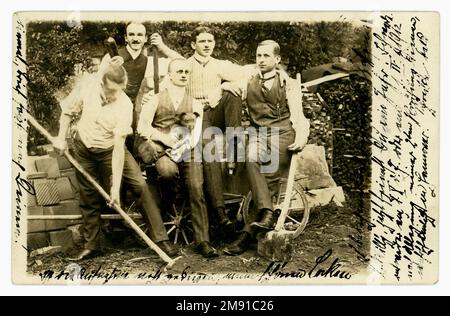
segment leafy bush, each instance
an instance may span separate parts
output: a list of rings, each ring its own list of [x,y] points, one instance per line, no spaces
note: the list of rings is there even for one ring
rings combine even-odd
[[[58,101],[55,94],[65,87],[69,80],[75,73],[75,65],[80,64],[82,69],[86,69],[90,60],[88,52],[82,48],[82,44],[79,36],[80,30],[75,28],[68,28],[60,24],[54,24],[48,29],[48,25],[44,25],[44,31],[41,31],[41,23],[28,25],[27,40],[27,61],[29,65],[28,72],[30,80],[28,84],[28,91],[29,109],[32,115],[51,133],[55,135],[59,128],[57,123],[60,115],[60,109]],[[29,136],[29,145],[39,145],[48,142],[33,129],[30,129]]]

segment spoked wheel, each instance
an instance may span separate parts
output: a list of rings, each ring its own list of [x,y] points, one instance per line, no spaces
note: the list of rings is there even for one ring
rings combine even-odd
[[[302,233],[306,226],[309,219],[310,211],[306,195],[301,185],[297,181],[294,185],[294,190],[291,198],[289,210],[284,225],[284,230],[293,232],[293,238],[297,238]],[[259,220],[259,213],[252,197],[252,191],[248,192],[248,193],[243,206],[243,213],[244,223],[249,224]],[[284,199],[284,194],[281,194],[279,199],[281,203]]]
[[[294,183],[294,189],[290,201],[290,205],[288,213],[286,217],[284,225],[284,229],[288,231],[293,231],[293,238],[297,238],[304,230],[306,226],[309,219],[310,211],[306,195],[301,185],[297,182],[298,183]]]
[[[186,206],[186,199],[181,197],[181,201],[173,203],[171,210],[167,214],[168,219],[164,223],[165,226],[170,239],[176,244],[185,244],[187,245],[191,243],[193,238],[192,237],[193,234],[192,223],[190,219],[190,210]]]

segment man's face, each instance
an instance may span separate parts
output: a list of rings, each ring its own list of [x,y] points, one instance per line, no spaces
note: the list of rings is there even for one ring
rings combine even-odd
[[[260,70],[262,74],[272,71],[277,66],[281,59],[279,55],[275,55],[273,46],[271,45],[263,45],[257,47],[256,56],[256,63]]]
[[[135,51],[138,51],[142,49],[147,39],[145,26],[141,24],[133,24],[135,23],[128,25],[126,32],[125,40],[126,40],[130,48]]]
[[[169,73],[169,77],[172,82],[175,86],[184,87],[187,85],[190,73],[190,71],[187,62],[183,60],[175,60],[170,66]]]
[[[197,36],[196,41],[191,43],[192,48],[194,49],[196,53],[203,57],[209,57],[212,53],[215,46],[215,42],[214,37],[212,34],[208,33],[202,33]]]

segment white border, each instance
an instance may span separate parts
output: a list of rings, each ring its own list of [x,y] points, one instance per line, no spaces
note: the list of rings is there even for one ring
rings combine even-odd
[[[448,105],[450,101],[448,95],[449,77],[448,57],[450,53],[448,45],[450,12],[446,2],[434,0],[422,1],[412,0],[406,1],[377,1],[377,3],[366,3],[359,1],[313,1],[308,4],[286,0],[249,2],[230,0],[219,3],[198,0],[180,1],[162,1],[158,3],[147,1],[106,2],[91,0],[89,2],[79,1],[64,2],[23,0],[15,3],[7,2],[2,4],[1,17],[3,33],[7,35],[3,40],[6,48],[2,50],[2,102],[4,110],[1,123],[3,152],[1,156],[3,166],[1,198],[3,216],[0,222],[1,257],[0,264],[0,295],[7,295],[196,295],[312,295],[442,295],[450,292],[450,263],[448,241],[450,237],[450,219],[446,206],[449,206],[449,168],[446,162],[450,161],[448,141],[444,141],[450,133],[448,121],[443,119],[450,118]],[[12,13],[18,11],[51,11],[55,10],[110,11],[225,11],[231,8],[235,11],[326,10],[374,11],[391,10],[414,11],[439,11],[441,16],[441,98],[440,102],[441,116],[441,160],[440,241],[440,271],[438,284],[431,286],[363,286],[250,286],[213,286],[127,286],[125,292],[122,286],[103,286],[100,292],[96,286],[71,287],[57,286],[14,286],[11,282],[11,133],[11,77],[12,65],[11,61],[12,43]]]

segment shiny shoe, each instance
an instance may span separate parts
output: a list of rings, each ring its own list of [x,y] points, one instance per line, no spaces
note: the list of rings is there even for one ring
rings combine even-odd
[[[223,249],[224,253],[231,256],[235,256],[241,254],[246,251],[249,245],[251,237],[249,233],[244,231],[239,236],[235,241]]]
[[[218,257],[219,255],[218,251],[207,241],[203,241],[197,245],[197,252],[201,254],[203,257],[208,258]]]
[[[251,226],[255,226],[262,229],[268,230],[272,230],[274,226],[275,222],[275,219],[274,212],[271,210],[266,209],[263,214],[262,219],[258,222],[254,222],[249,225]]]
[[[179,254],[178,250],[174,244],[170,241],[169,240],[165,240],[157,243],[157,246],[163,251],[170,257],[173,257]]]
[[[98,250],[84,249],[75,257],[69,258],[67,258],[67,260],[75,262],[81,261],[86,259],[90,259],[98,256],[102,253]]]

